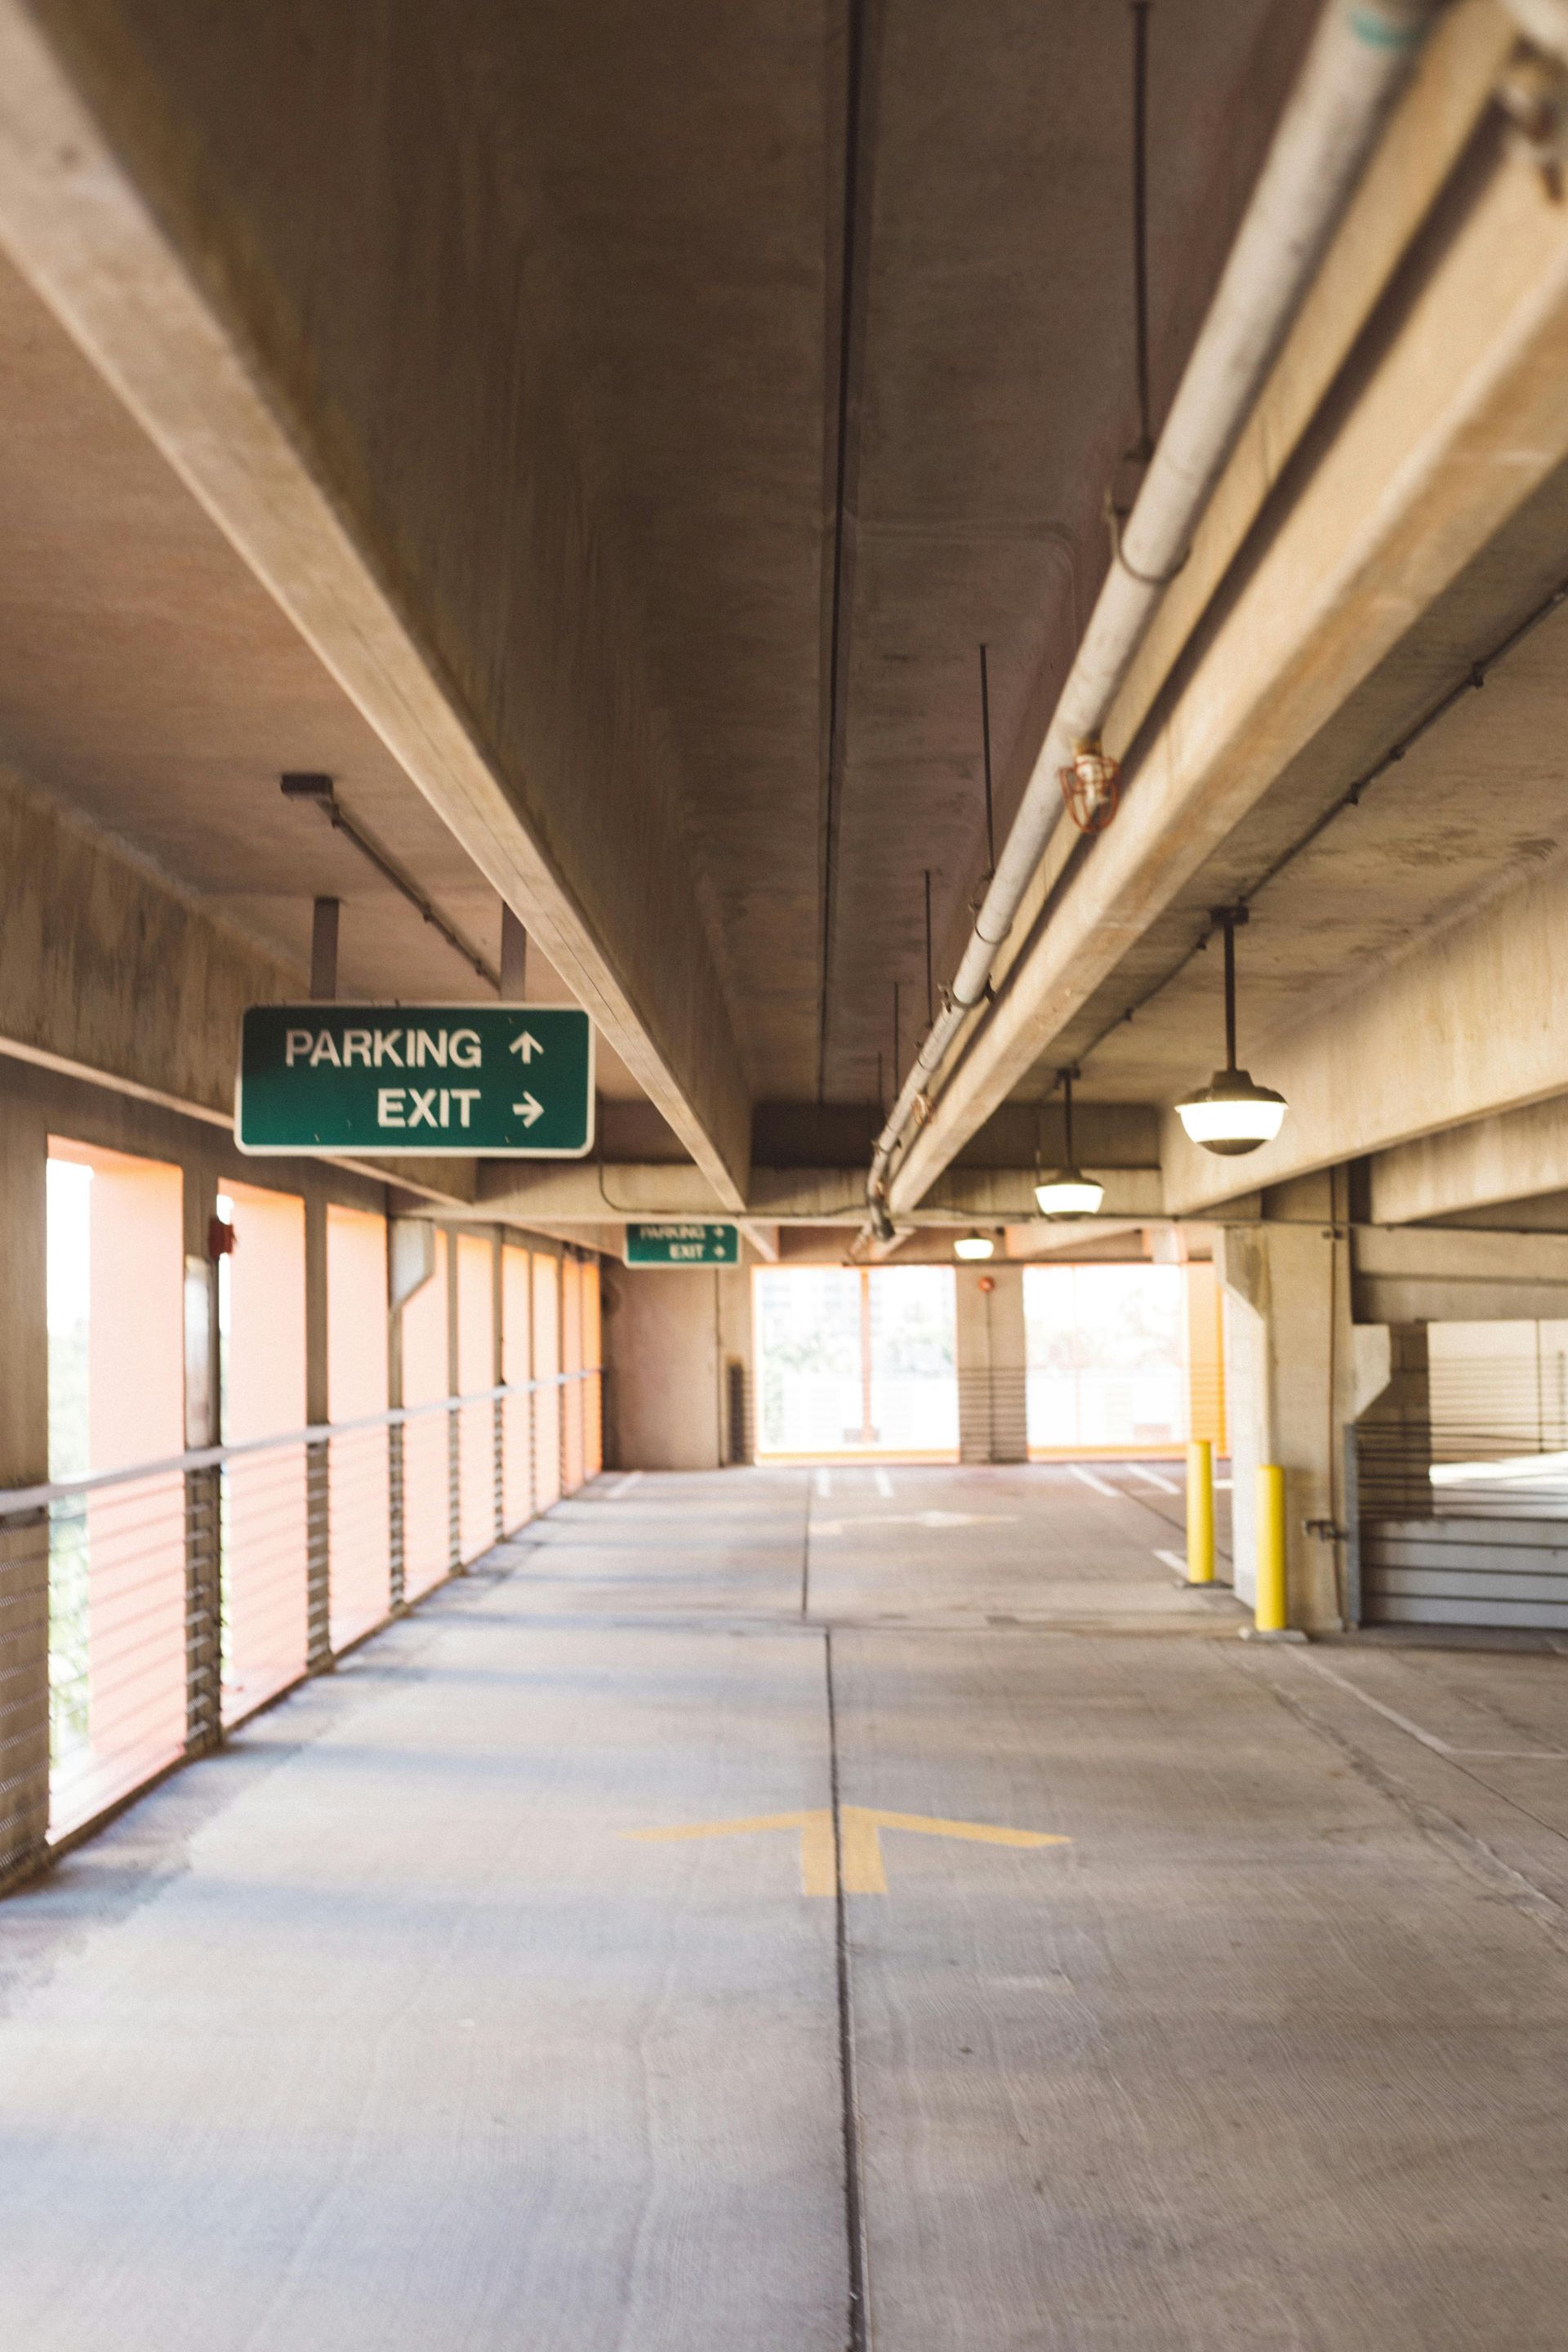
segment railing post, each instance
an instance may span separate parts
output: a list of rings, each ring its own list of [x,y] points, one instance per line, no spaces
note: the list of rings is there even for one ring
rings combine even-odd
[[[0,1487],[22,1487],[47,1480],[48,1474],[46,1199],[47,1141],[44,1118],[24,1095],[7,1100],[0,1124]],[[0,1882],[26,1874],[45,1853],[49,1809],[50,1694],[49,1638],[50,1526],[47,1508],[0,1518]]]
[[[402,1421],[394,1421],[388,1428],[388,1517],[389,1612],[395,1615],[404,1609],[405,1593],[405,1433]],[[404,1405],[403,1310],[395,1291],[395,1270],[389,1254],[389,1281],[387,1355],[389,1407],[395,1412]]]
[[[448,1572],[455,1575],[461,1571],[461,1407],[449,1397],[446,1407],[447,1473]]]
[[[461,1520],[461,1480],[462,1407],[458,1401],[461,1383],[458,1330],[458,1255],[455,1235],[448,1235],[446,1251],[447,1285],[447,1436],[448,1571],[455,1575],[462,1570]]]
[[[506,1347],[504,1265],[500,1230],[495,1227],[491,1234],[491,1277],[492,1383],[500,1389],[505,1382]],[[504,1539],[507,1530],[505,1522],[506,1396],[498,1394],[493,1402],[494,1533],[497,1543]]]
[[[222,1735],[222,1470],[212,1465],[184,1473],[185,1595],[184,1614],[187,1756],[197,1756],[218,1745]],[[216,1445],[221,1439],[218,1330],[217,1268],[209,1248],[185,1256],[184,1291],[184,1446],[193,1452]],[[197,1176],[188,1177],[187,1223],[200,1230],[213,1189]]]
[[[305,1445],[307,1550],[307,1672],[314,1674],[329,1670],[332,1662],[331,1630],[331,1481],[330,1440],[311,1438]]]
[[[332,1662],[331,1630],[331,1473],[329,1442],[325,1437],[308,1439],[305,1449],[306,1517],[306,1599],[307,1672],[314,1674],[329,1669]],[[306,1419],[310,1427],[324,1426],[330,1420],[328,1318],[329,1315],[326,1202],[321,1197],[307,1197],[305,1215],[306,1294]]]
[[[1343,1430],[1344,1459],[1343,1495],[1344,1526],[1344,1615],[1347,1627],[1353,1630],[1361,1626],[1363,1614],[1359,1433],[1356,1423],[1348,1423]]]
[[[400,1422],[388,1428],[389,1610],[395,1614],[405,1606],[405,1583],[404,1428]]]
[[[50,1797],[49,1575],[51,1527],[46,1507],[0,1518],[0,1887],[30,1871],[46,1851]]]
[[[185,1644],[186,1674],[186,1754],[194,1758],[220,1744],[222,1734],[221,1577],[222,1571],[222,1470],[214,1467],[184,1473]]]

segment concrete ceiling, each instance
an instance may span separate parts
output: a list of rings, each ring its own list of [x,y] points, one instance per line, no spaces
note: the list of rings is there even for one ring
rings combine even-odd
[[[647,667],[677,759],[701,892],[754,1095],[763,1100],[876,1101],[879,1055],[890,1076],[892,982],[903,985],[905,1048],[924,1012],[924,878],[931,869],[939,966],[984,862],[977,647],[990,643],[999,822],[1010,815],[1107,550],[1102,493],[1138,433],[1132,289],[1131,11],[1070,0],[866,7],[856,77],[835,12],[719,1],[674,12],[578,5],[534,9],[500,41],[475,37],[473,94],[489,139],[526,163],[531,275],[601,520],[640,624]],[[1167,0],[1152,12],[1150,66],[1151,323],[1156,423],[1226,249],[1310,20],[1268,0]]]
[[[1075,626],[1104,564],[1103,488],[1136,433],[1131,236],[1131,13],[1071,0],[958,12],[935,5],[864,9],[856,55],[837,11],[719,0],[657,12],[607,0],[515,10],[470,0],[441,14],[442,103],[463,120],[477,159],[471,195],[508,211],[533,362],[569,433],[600,541],[678,782],[689,856],[753,1094],[762,1100],[874,1099],[897,977],[906,992],[905,1046],[924,1007],[923,878],[931,871],[939,964],[982,864],[976,647],[992,645],[999,823],[1008,815]],[[28,562],[9,571],[0,726],[17,764],[235,920],[302,963],[312,894],[344,897],[343,985],[362,992],[471,993],[482,986],[307,812],[280,803],[278,771],[316,767],[483,952],[496,954],[498,901],[380,743],[38,304],[7,271],[0,308],[13,430],[0,461],[0,525]],[[1156,416],[1211,286],[1304,36],[1300,11],[1268,0],[1161,0],[1150,39],[1151,310]],[[246,40],[269,47],[282,27],[240,12],[177,48],[185,105],[211,100]],[[447,431],[499,387],[468,384],[449,369]],[[400,224],[394,155],[382,213]]]
[[[98,374],[15,271],[0,259],[0,355],[7,410],[0,470],[0,756],[53,797],[98,825],[219,917],[308,975],[313,897],[341,898],[340,989],[352,996],[468,1002],[493,991],[312,808],[284,801],[279,777],[289,769],[331,773],[344,807],[493,969],[500,956],[500,901],[392,756]],[[601,1048],[599,1083],[611,1098],[640,1096],[611,1049]],[[541,957],[530,962],[530,991],[548,1002],[566,993]]]
[[[1135,488],[1131,9],[1086,0],[783,7],[774,0],[692,0],[658,11],[618,0],[455,0],[439,16],[410,1],[388,16],[376,70],[416,106],[422,69],[439,60],[438,123],[462,133],[437,184],[454,218],[425,222],[402,149],[374,130],[374,272],[422,240],[484,259],[442,315],[397,322],[395,291],[367,306],[371,343],[395,373],[395,330],[439,345],[440,367],[353,438],[344,398],[322,394],[323,439],[383,516],[449,671],[458,645],[500,710],[542,701],[540,614],[565,599],[527,536],[501,598],[421,482],[422,575],[399,537],[398,430],[458,447],[462,495],[527,508],[553,467],[581,488],[581,557],[654,740],[694,905],[668,921],[707,932],[746,1083],[758,1104],[870,1106],[893,1077],[893,984],[901,990],[903,1064],[926,1012],[925,877],[931,876],[937,983],[951,971],[984,862],[977,648],[990,647],[998,838],[1012,813],[1106,560],[1105,497]],[[281,769],[327,769],[352,811],[488,958],[499,952],[498,894],[239,555],[21,278],[0,268],[8,434],[0,447],[0,746],[16,767],[302,970],[313,895],[344,898],[342,987],[367,995],[478,996],[484,985],[309,811],[281,801]],[[1242,945],[1244,1056],[1266,1077],[1268,1042],[1558,853],[1561,617],[1260,896]],[[1086,1056],[1085,1101],[1165,1103],[1220,1059],[1217,959],[1188,954],[1211,906],[1251,888],[1362,770],[1568,570],[1568,481],[1552,481],[1367,681],[1142,939],[1016,1093],[1037,1100],[1064,1060]],[[1157,430],[1313,20],[1294,0],[1155,0],[1149,17],[1151,417]],[[311,100],[234,163],[235,220],[268,218],[286,258],[352,166],[310,131],[355,98],[341,26],[315,49],[284,13],[248,5],[195,21],[177,0],[130,0],[119,10],[223,163],[219,122],[252,61]],[[500,411],[519,478],[485,474],[480,425]],[[566,799],[591,792],[594,771],[578,743],[560,751]],[[512,340],[477,341],[479,298],[510,305]],[[281,340],[327,346],[335,324],[304,306]],[[588,667],[554,682],[564,708],[601,691]],[[641,1089],[606,1053],[605,1092],[630,1101]],[[558,710],[516,730],[536,761]],[[650,1126],[637,1157],[675,1148]],[[533,991],[564,993],[539,958]]]
[[[1019,1093],[1031,1099],[1052,1084],[1057,1065],[1082,1058],[1085,1099],[1169,1103],[1224,1062],[1220,950],[1193,953],[1215,907],[1251,898],[1250,922],[1237,936],[1239,1056],[1267,1084],[1269,1046],[1370,987],[1409,953],[1565,856],[1562,746],[1568,719],[1568,604],[1552,612],[1413,746],[1297,856],[1290,854],[1352,784],[1568,580],[1568,472],[1558,473],[1535,495],[1354,696],[1141,939]],[[1500,1031],[1526,1008],[1499,1005]],[[1286,858],[1275,879],[1255,886]]]

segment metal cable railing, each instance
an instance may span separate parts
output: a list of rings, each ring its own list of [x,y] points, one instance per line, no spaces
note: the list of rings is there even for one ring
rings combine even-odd
[[[321,1667],[598,1469],[602,1370],[591,1367],[285,1433],[0,1492],[0,1872],[40,1840],[68,1837]],[[561,1460],[568,1428],[574,1444],[571,1468]]]

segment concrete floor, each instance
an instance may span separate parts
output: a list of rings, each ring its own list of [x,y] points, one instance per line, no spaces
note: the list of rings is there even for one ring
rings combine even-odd
[[[603,1481],[397,1628],[151,1797],[0,1912],[0,2335],[34,2352],[949,2352],[1410,2351],[1568,2343],[1568,1658],[1546,1649],[1342,1643],[1261,1653],[1234,1639],[1234,1603],[1176,1593],[1160,1552],[1179,1546],[1180,1496],[1125,1467],[1071,1470],[764,1472]]]

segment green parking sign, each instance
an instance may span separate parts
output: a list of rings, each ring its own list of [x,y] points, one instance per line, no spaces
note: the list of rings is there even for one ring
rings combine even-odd
[[[257,1155],[323,1152],[503,1157],[581,1157],[591,1149],[594,1136],[593,1032],[589,1015],[579,1008],[553,1005],[416,1006],[319,1003],[250,1007],[243,1016],[235,1133],[240,1150]]]
[[[738,1226],[731,1223],[694,1221],[629,1222],[626,1229],[626,1261],[628,1266],[660,1267],[703,1267],[738,1265],[740,1253]]]

